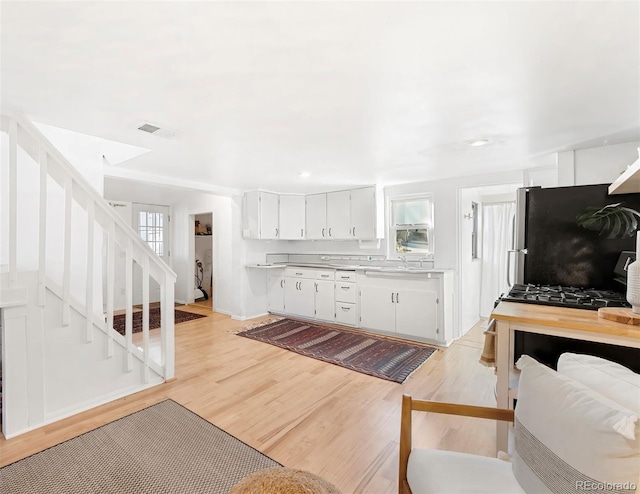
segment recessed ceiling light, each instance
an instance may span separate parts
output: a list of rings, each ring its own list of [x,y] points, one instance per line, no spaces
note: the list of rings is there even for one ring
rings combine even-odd
[[[311,174],[309,173],[311,172],[304,171],[299,174],[299,176],[302,178],[309,178]]]
[[[478,147],[483,146],[489,143],[489,139],[483,138],[479,139],[477,139],[469,141],[468,142],[469,145],[474,147]]]

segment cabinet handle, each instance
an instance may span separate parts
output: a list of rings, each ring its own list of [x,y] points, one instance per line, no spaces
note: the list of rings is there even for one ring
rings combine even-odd
[[[396,293],[396,303],[399,303],[399,293]]]
[[[356,228],[354,225],[352,232],[352,233],[355,238],[355,232]]]
[[[344,311],[348,311],[352,308],[348,307],[341,306],[341,309]]]
[[[322,237],[325,237],[325,228],[322,228]]]
[[[304,235],[304,229],[301,229],[301,237],[305,236]]]
[[[284,286],[284,279],[282,279],[281,282],[281,288],[285,287]]]
[[[394,294],[392,291],[391,298],[391,302],[394,303]]]
[[[350,290],[351,287],[346,286],[342,285],[344,286],[339,287],[343,290]]]
[[[332,237],[331,230],[331,226],[328,231],[330,237],[331,235]]]
[[[302,276],[304,274],[301,272],[296,272],[297,277],[298,276]]]
[[[341,279],[347,280],[351,277],[348,276],[341,276]]]
[[[275,236],[278,237],[278,228],[276,228],[275,231]]]
[[[322,274],[321,277],[326,278],[330,277],[329,276],[328,274]]]
[[[317,294],[318,292],[318,285],[319,284],[315,283],[315,290]]]

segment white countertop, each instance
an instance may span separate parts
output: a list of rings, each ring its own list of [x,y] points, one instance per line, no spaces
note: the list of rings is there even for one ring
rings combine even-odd
[[[327,269],[357,271],[371,272],[373,274],[380,273],[403,274],[409,274],[413,275],[431,273],[439,273],[454,272],[450,269],[423,268],[411,266],[406,268],[402,266],[378,266],[356,265],[323,264],[321,263],[301,263],[291,262],[289,263],[263,263],[248,264],[244,267],[250,268],[263,269],[282,269],[288,267],[305,267]]]

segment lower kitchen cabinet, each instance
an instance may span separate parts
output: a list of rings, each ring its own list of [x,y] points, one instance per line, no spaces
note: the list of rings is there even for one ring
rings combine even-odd
[[[293,315],[308,318],[313,318],[315,310],[315,284],[313,279],[289,277],[285,277],[284,290],[284,312]]]
[[[282,274],[269,274],[267,277],[267,290],[268,310],[271,312],[275,312],[279,313],[284,312],[284,287],[285,279]]]
[[[334,281],[321,280],[317,279],[315,282],[315,315],[316,319],[329,322],[333,322],[334,320],[335,309],[334,304]]]
[[[444,323],[441,306],[441,279],[437,276],[426,278],[412,275],[411,279],[397,279],[370,277],[366,276],[359,280],[360,298],[360,326],[364,328],[442,342],[445,338],[441,327]]]

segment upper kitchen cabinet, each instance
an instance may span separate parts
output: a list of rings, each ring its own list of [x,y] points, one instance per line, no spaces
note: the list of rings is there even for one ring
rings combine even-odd
[[[327,194],[325,193],[306,195],[306,238],[316,240],[325,239],[328,237],[327,226]]]
[[[327,193],[327,207],[326,211],[327,223],[327,231],[329,239],[347,239],[351,238],[350,210],[350,190],[345,191],[331,192]]]
[[[279,238],[279,195],[261,191],[252,191],[246,193],[243,197],[243,237],[254,239],[275,239]]]
[[[305,238],[305,223],[306,219],[305,210],[305,196],[301,195],[279,195],[280,202],[279,207],[279,239],[300,240]]]
[[[376,191],[375,187],[365,187],[367,188],[354,189],[350,191],[350,210],[351,238],[358,239],[372,239],[376,238],[376,228],[377,210]]]

